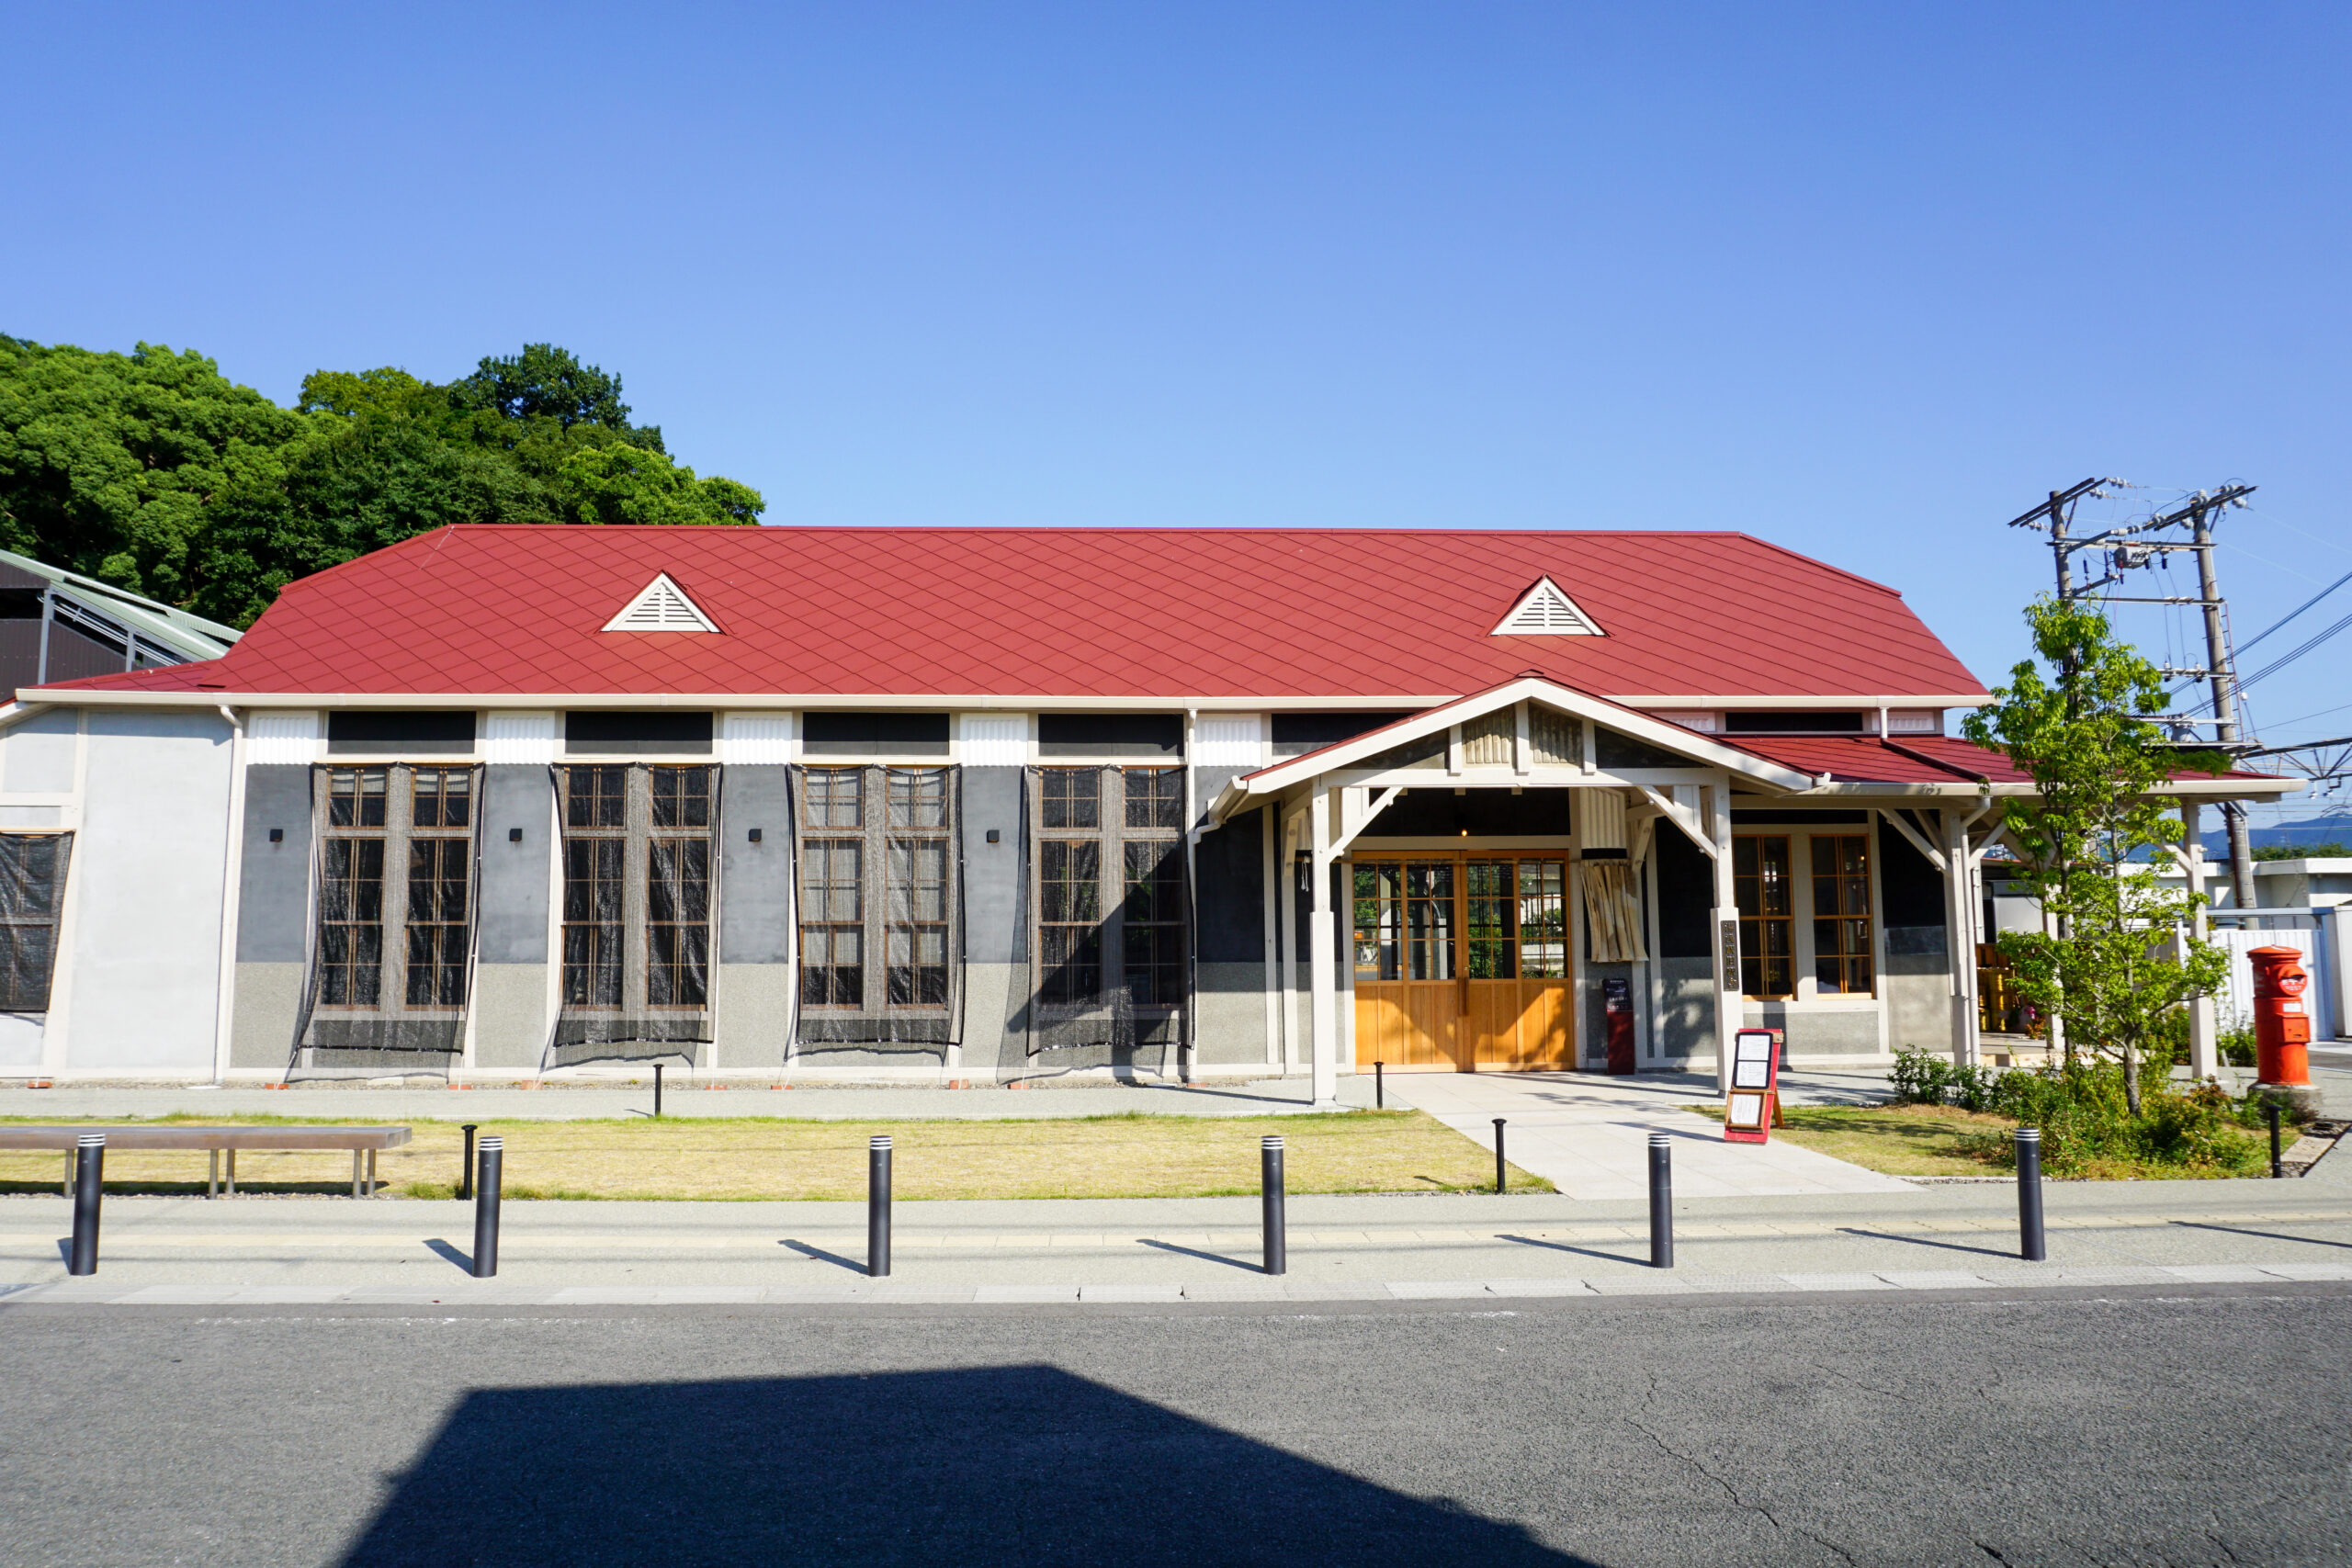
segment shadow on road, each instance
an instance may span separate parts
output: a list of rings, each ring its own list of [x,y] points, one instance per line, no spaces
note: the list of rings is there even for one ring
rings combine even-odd
[[[1139,1244],[1146,1247],[1234,1267],[1254,1274],[1263,1272],[1262,1264],[1150,1238],[1137,1238]]]
[[[1485,1568],[1584,1563],[1535,1543],[1521,1528],[1396,1492],[1045,1365],[854,1376],[478,1390],[465,1396],[343,1561],[346,1568],[447,1568],[453,1563],[519,1565],[783,1563],[1063,1564],[1478,1564]]]
[[[472,1268],[472,1258],[444,1239],[431,1238],[423,1243],[426,1248],[436,1256],[451,1263],[470,1275]]]
[[[833,1264],[860,1275],[866,1274],[867,1264],[799,1241],[786,1238],[780,1245],[811,1258]]]
[[[2352,1248],[2352,1244],[2329,1239],[2249,1229],[2207,1222],[2174,1220],[2170,1224],[2179,1227],[2215,1231],[2255,1237],[2342,1248]]]
[[[1844,1234],[1875,1239],[1894,1241],[1947,1250],[1964,1252],[2011,1260],[2015,1260],[2018,1255],[2014,1249],[2006,1250],[1930,1239],[1920,1236],[1848,1226],[1840,1227]]]

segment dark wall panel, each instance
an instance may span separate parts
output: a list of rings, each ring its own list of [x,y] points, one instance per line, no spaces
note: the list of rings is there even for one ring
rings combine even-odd
[[[1672,824],[1661,821],[1656,826],[1653,851],[1658,897],[1659,958],[1712,960],[1711,920],[1714,895],[1713,862]]]
[[[1199,961],[1203,963],[1261,963],[1264,953],[1263,809],[1238,817],[1204,836],[1195,852]]]
[[[312,817],[309,767],[299,764],[252,765],[246,771],[236,954],[239,963],[300,963],[308,956],[311,849]],[[281,841],[269,841],[273,829],[283,830]]]
[[[720,963],[770,964],[786,963],[790,955],[793,842],[790,832],[790,769],[785,766],[737,764],[722,770],[720,827],[724,840],[719,858]],[[761,834],[758,843],[750,839],[753,829]]]
[[[1022,795],[1025,775],[1023,769],[1008,767],[974,767],[962,770],[964,882],[967,957],[973,963],[1000,964],[1013,962],[1026,952],[1019,919],[1021,884],[1024,874]],[[998,843],[986,840],[990,829],[999,832]]]
[[[543,964],[548,961],[549,881],[554,852],[552,784],[547,768],[534,765],[493,765],[488,768],[482,815],[481,905],[479,942],[480,960],[485,964]],[[510,841],[510,831],[520,829],[521,840]]]
[[[1881,825],[1876,836],[1880,863],[1880,881],[1883,902],[1882,923],[1888,928],[1932,926],[1940,929],[1946,925],[1943,877],[1897,830]]]

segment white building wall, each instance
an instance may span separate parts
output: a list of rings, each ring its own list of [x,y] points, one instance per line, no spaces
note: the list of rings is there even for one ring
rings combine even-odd
[[[231,781],[232,728],[219,713],[89,711],[80,831],[69,870],[64,937],[50,1021],[49,1066],[78,1075],[153,1074],[209,1078],[213,1075]]]

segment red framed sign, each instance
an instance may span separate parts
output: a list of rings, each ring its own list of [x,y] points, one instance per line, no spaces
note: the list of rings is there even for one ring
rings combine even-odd
[[[1782,1031],[1768,1029],[1742,1029],[1736,1032],[1724,1107],[1724,1140],[1762,1144],[1769,1141],[1770,1129],[1777,1121],[1777,1081]]]

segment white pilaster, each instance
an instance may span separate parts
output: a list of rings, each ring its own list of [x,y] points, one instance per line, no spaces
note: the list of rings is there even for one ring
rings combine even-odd
[[[796,760],[795,716],[789,711],[730,711],[720,715],[719,760],[728,765],[786,765]]]
[[[1714,908],[1713,916],[1716,990],[1715,1070],[1718,1094],[1728,1086],[1732,1035],[1742,1024],[1744,1014],[1739,953],[1728,778],[1707,787],[1709,835],[1713,844]]]
[[[552,711],[515,710],[490,710],[485,716],[484,759],[492,765],[547,765],[556,761],[559,742],[559,715]]]
[[[1314,1102],[1320,1105],[1335,1104],[1339,1032],[1334,981],[1337,951],[1330,893],[1330,868],[1333,863],[1331,819],[1336,795],[1318,779],[1310,797],[1312,899],[1309,941],[1311,1021]]]

